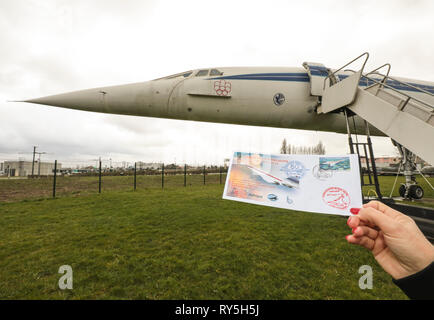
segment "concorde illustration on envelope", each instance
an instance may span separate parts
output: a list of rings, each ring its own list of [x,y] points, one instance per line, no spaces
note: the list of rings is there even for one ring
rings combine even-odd
[[[259,176],[266,182],[271,184],[280,185],[290,188],[298,188],[299,186],[299,181],[295,179],[286,178],[284,179],[279,178],[270,174],[259,169],[249,165],[244,165],[251,170],[254,175],[258,175]]]

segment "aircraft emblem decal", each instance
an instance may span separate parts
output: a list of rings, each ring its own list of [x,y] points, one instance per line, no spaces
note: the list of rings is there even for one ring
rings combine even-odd
[[[278,106],[282,105],[285,101],[285,97],[282,93],[278,93],[274,95],[273,100],[275,105]]]
[[[222,96],[227,96],[231,91],[231,83],[228,81],[223,80],[219,80],[214,82],[214,89],[217,95]]]

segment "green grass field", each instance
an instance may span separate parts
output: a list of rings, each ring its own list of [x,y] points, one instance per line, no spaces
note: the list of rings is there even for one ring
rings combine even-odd
[[[135,191],[105,191],[101,194],[65,194],[56,199],[35,199],[0,203],[0,299],[406,299],[405,295],[391,282],[390,276],[385,273],[366,250],[347,244],[344,236],[350,232],[343,217],[291,211],[247,204],[221,199],[223,186],[216,183],[203,186],[199,182],[186,188],[175,182],[163,190],[157,187],[142,187]],[[58,285],[59,275],[58,270],[61,265],[69,265],[73,267],[74,290],[59,290]],[[361,290],[358,285],[360,275],[357,270],[363,265],[371,265],[374,273],[373,290]],[[382,178],[382,184],[390,187],[394,180]]]
[[[52,197],[53,191],[53,177],[48,178],[22,179],[0,179],[0,202],[13,202],[21,200],[48,198]],[[93,194],[97,194],[99,188],[98,176],[58,176],[56,183],[56,196],[60,197],[67,196],[77,196]],[[128,191],[133,190],[134,184],[134,178],[131,174],[127,176],[102,176],[102,192],[111,191]],[[161,175],[137,175],[137,179],[136,183],[137,189],[150,188],[162,188],[162,179]],[[176,175],[166,175],[164,178],[164,187],[184,187],[184,177],[181,173]],[[186,186],[199,186],[203,185],[203,175],[199,174],[186,176]],[[206,185],[211,184],[220,184],[220,174],[206,174],[205,179]],[[225,183],[226,174],[222,173],[222,183]]]

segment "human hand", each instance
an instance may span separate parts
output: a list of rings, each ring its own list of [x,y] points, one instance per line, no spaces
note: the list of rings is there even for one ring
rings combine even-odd
[[[434,247],[425,237],[417,226],[413,219],[393,209],[378,201],[372,201],[362,206],[364,207],[357,213],[357,209],[352,209],[352,213],[358,214],[349,218],[347,223],[350,228],[352,228],[353,234],[346,237],[347,241],[352,244],[357,244],[370,250],[381,267],[395,279],[399,279],[411,275],[420,271],[434,261]]]

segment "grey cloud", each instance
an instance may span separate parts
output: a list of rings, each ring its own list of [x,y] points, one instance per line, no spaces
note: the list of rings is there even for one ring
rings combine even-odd
[[[373,68],[385,62],[392,62],[392,74],[433,80],[432,66],[433,46],[429,41],[434,30],[432,17],[433,1],[307,1],[300,2],[276,1],[265,5],[263,1],[232,2],[223,0],[220,6],[205,1],[189,2],[151,1],[83,0],[11,1],[0,1],[0,100],[0,156],[31,149],[34,144],[53,154],[47,156],[65,159],[92,158],[99,156],[128,159],[157,160],[220,161],[235,149],[278,152],[281,140],[285,137],[312,144],[321,139],[326,145],[328,152],[340,153],[348,151],[345,135],[288,130],[96,114],[38,106],[5,103],[5,99],[22,99],[86,88],[146,80],[194,68],[211,65],[276,65],[301,66],[302,61],[319,61],[332,68],[340,66],[363,51],[370,51]],[[387,139],[377,138],[375,147],[378,154],[393,154],[393,148]],[[225,35],[223,41],[218,30]]]

